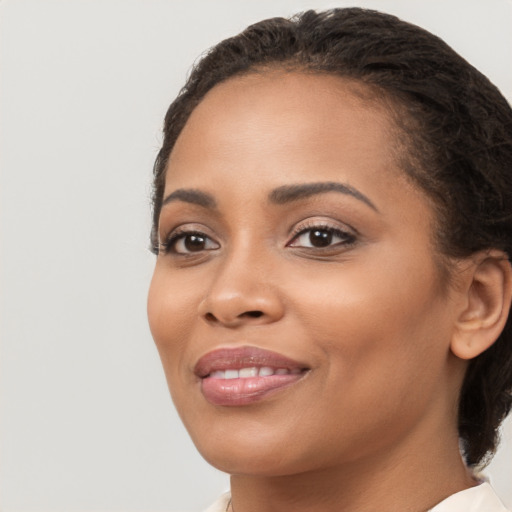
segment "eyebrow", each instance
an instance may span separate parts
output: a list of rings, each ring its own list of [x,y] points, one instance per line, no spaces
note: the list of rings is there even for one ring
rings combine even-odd
[[[336,182],[318,182],[314,183],[286,185],[274,189],[269,195],[269,199],[272,203],[280,205],[310,197],[314,195],[330,192],[336,192],[351,196],[359,200],[378,212],[378,209],[370,199],[350,185]]]
[[[195,189],[177,189],[171,193],[164,199],[162,203],[162,207],[172,202],[177,201],[181,201],[201,206],[205,208],[211,209],[215,209],[217,205],[214,197],[209,194],[199,190]]]
[[[274,189],[269,195],[270,202],[280,205],[310,197],[316,195],[331,192],[333,191],[351,196],[363,202],[374,210],[378,212],[377,208],[369,198],[350,185],[336,182],[318,182],[314,183],[286,185]],[[195,204],[208,209],[215,209],[217,204],[213,196],[205,192],[195,189],[177,189],[168,195],[162,202],[162,207],[174,201],[181,201]]]

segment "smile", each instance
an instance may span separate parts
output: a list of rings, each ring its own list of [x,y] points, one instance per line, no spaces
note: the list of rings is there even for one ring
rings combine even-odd
[[[221,349],[208,353],[199,360],[195,367],[195,373],[201,380],[201,391],[206,400],[214,405],[229,406],[239,406],[248,405],[259,401],[268,396],[301,380],[309,370],[306,366],[276,353],[252,347],[243,347],[231,349]]]
[[[286,368],[280,368],[276,369],[269,367],[250,367],[238,370],[234,369],[226,370],[218,370],[211,372],[208,377],[216,379],[231,379],[261,377],[266,377],[274,375],[282,375],[299,374],[303,371],[299,368],[294,368],[290,370]]]

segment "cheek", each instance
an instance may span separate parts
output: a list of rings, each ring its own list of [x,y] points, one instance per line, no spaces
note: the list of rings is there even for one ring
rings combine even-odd
[[[402,379],[404,387],[417,378],[420,369],[427,380],[429,367],[435,368],[440,367],[448,349],[450,332],[446,303],[437,286],[437,273],[431,261],[399,259],[397,264],[386,264],[386,255],[383,249],[379,258],[372,259],[378,264],[354,260],[343,266],[328,268],[315,273],[315,279],[304,280],[299,278],[296,282],[302,282],[302,286],[295,285],[289,292],[289,296],[302,297],[293,304],[300,327],[324,351],[333,378],[347,379],[347,375],[357,379],[356,373],[372,373],[372,381],[389,379],[398,385]]]
[[[198,296],[194,286],[189,282],[181,282],[171,276],[159,261],[156,266],[149,290],[147,309],[150,329],[161,358],[167,377],[171,376],[173,368],[182,368],[181,363],[184,357],[191,330],[197,317],[197,306]]]
[[[312,414],[321,425],[325,436],[338,439],[340,450],[347,450],[345,456],[352,456],[346,440],[364,439],[368,450],[398,438],[413,426],[442,392],[445,385],[443,374],[448,345],[449,325],[444,320],[444,303],[439,297],[428,275],[423,276],[416,268],[419,279],[408,280],[398,273],[379,277],[367,272],[352,272],[345,277],[341,271],[328,276],[317,272],[315,284],[308,284],[308,293],[302,293],[303,300],[296,304],[296,318],[307,341],[323,353],[321,370],[318,374],[318,396],[329,397],[316,402],[318,407],[309,407]]]

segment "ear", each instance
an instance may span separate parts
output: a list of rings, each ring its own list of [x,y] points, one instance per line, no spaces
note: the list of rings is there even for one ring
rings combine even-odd
[[[472,256],[470,266],[464,269],[461,276],[464,282],[463,289],[464,297],[462,310],[458,316],[450,347],[452,352],[461,359],[473,359],[490,347],[500,335],[506,323],[509,313],[512,297],[512,268],[506,254],[497,250],[489,250]]]

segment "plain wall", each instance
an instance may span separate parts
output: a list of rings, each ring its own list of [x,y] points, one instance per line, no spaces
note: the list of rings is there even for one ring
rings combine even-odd
[[[145,301],[154,258],[149,252],[151,167],[161,140],[160,129],[166,108],[181,87],[192,61],[212,44],[265,17],[292,14],[303,9],[358,5],[395,13],[436,33],[491,78],[511,101],[512,97],[512,2],[505,0],[415,1],[225,0],[5,0],[0,3],[0,41],[1,289],[0,404],[1,425],[0,508],[3,512],[144,511],[200,511],[229,485],[227,477],[207,465],[197,454],[174,411],[146,320]],[[503,444],[488,472],[503,500],[512,508],[512,421],[505,425]]]

